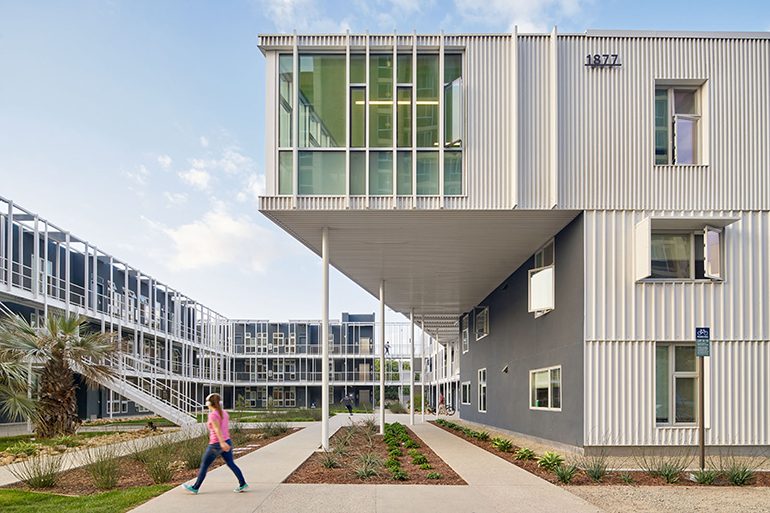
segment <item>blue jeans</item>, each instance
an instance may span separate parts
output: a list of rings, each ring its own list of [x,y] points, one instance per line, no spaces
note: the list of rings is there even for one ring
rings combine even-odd
[[[240,486],[246,484],[242,473],[238,466],[235,464],[232,451],[233,445],[232,441],[229,439],[225,442],[231,447],[230,451],[223,451],[218,443],[213,444],[209,444],[204,454],[196,482],[193,486],[196,490],[200,488],[207,474],[208,469],[218,456],[222,457],[226,464],[237,477]]]

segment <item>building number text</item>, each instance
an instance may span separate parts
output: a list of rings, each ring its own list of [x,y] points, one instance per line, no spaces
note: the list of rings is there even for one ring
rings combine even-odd
[[[596,68],[615,67],[620,67],[621,65],[618,54],[588,54],[586,57],[586,61],[585,66]]]

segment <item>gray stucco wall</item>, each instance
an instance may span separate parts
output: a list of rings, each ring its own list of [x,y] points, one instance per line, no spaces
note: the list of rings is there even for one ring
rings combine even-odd
[[[528,311],[528,294],[527,271],[533,267],[533,259],[529,260],[493,291],[479,306],[489,306],[489,335],[475,342],[473,320],[470,319],[470,351],[461,355],[461,382],[471,381],[471,405],[460,405],[460,418],[529,435],[582,447],[583,439],[583,325],[584,320],[583,219],[581,214],[559,233],[555,236],[555,310],[537,319]],[[562,408],[560,412],[529,409],[529,370],[562,365]],[[477,370],[487,367],[487,413],[478,413],[477,392]],[[507,364],[509,368],[507,374],[501,371]]]

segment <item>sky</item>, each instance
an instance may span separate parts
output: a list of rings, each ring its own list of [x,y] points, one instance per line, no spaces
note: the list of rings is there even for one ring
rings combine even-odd
[[[770,5],[765,1],[698,1],[696,10],[691,2],[596,0],[357,0],[326,2],[303,0],[125,0],[0,1],[0,194],[230,318],[318,319],[321,312],[321,259],[258,213],[258,196],[264,192],[264,60],[256,45],[259,33],[292,32],[337,32],[408,33],[507,32],[517,25],[520,32],[547,32],[556,24],[560,32],[581,32],[590,29],[770,31]],[[342,312],[377,312],[377,300],[335,270],[331,277],[330,314],[335,319]],[[387,320],[404,320],[391,314]]]

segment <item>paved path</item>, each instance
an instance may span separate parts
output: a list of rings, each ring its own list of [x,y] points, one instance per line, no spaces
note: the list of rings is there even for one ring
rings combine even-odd
[[[467,486],[419,485],[313,485],[281,484],[284,479],[318,448],[320,439],[320,423],[312,423],[302,430],[238,459],[238,463],[250,484],[249,492],[235,495],[231,490],[237,483],[231,472],[224,466],[210,472],[199,495],[192,495],[178,487],[133,510],[137,513],[153,513],[183,511],[204,511],[208,513],[336,513],[415,512],[440,511],[444,513],[505,513],[522,512],[585,513],[602,511],[583,500],[431,424],[416,424],[413,429],[429,446],[467,482]],[[337,415],[330,420],[330,433],[351,421],[347,416]],[[388,420],[408,424],[408,415],[389,415]]]

